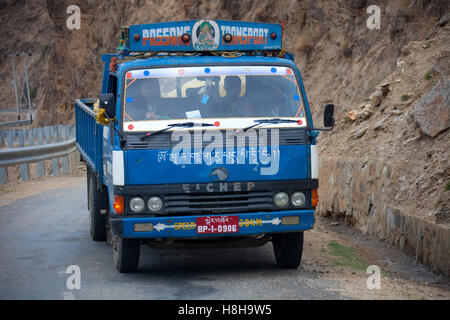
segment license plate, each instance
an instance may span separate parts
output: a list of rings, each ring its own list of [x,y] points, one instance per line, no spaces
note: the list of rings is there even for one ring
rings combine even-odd
[[[196,217],[197,234],[218,234],[231,233],[235,233],[239,232],[239,216],[216,216],[212,217]]]

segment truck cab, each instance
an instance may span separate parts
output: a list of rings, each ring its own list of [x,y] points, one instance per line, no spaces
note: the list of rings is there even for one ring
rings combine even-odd
[[[280,267],[297,268],[301,261],[304,231],[313,228],[315,208],[318,202],[318,154],[316,139],[319,130],[331,130],[334,124],[333,105],[325,105],[324,128],[314,128],[302,79],[292,55],[282,50],[282,29],[280,24],[211,20],[186,21],[137,25],[123,28],[117,54],[103,55],[104,71],[100,99],[79,99],[75,101],[77,137],[77,146],[87,167],[87,183],[91,236],[96,241],[111,240],[114,260],[118,272],[135,272],[138,266],[141,246],[164,247],[257,246],[272,242],[277,263]]]

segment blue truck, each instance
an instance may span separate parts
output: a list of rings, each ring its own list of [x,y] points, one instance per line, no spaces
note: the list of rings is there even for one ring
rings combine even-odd
[[[334,127],[334,105],[325,104],[323,128],[314,128],[302,79],[292,55],[282,49],[282,24],[216,20],[191,20],[122,27],[117,53],[103,55],[104,68],[101,92],[98,99],[75,99],[75,106],[77,147],[87,168],[87,199],[90,221],[90,235],[94,241],[110,241],[113,248],[113,260],[119,272],[135,272],[138,266],[141,246],[145,244],[153,248],[218,247],[246,247],[263,245],[272,241],[276,263],[282,268],[297,268],[301,262],[304,231],[313,228],[315,208],[318,202],[318,154],[316,139],[320,130],[327,131]]]

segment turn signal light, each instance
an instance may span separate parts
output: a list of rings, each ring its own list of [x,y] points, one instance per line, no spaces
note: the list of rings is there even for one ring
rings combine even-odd
[[[113,206],[114,210],[116,213],[117,214],[124,214],[124,197],[122,196],[115,196],[115,200]]]
[[[299,216],[284,216],[286,217],[282,217],[281,222],[282,225],[295,225],[299,224]]]
[[[154,226],[153,223],[136,223],[138,224],[134,224],[134,231],[137,232],[150,232],[154,230]]]
[[[319,200],[318,191],[317,189],[313,189],[311,192],[311,203],[312,207],[316,207],[318,204]]]

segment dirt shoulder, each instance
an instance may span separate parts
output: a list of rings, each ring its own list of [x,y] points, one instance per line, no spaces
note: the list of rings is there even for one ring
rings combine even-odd
[[[0,206],[6,205],[16,200],[32,196],[41,192],[63,188],[85,183],[86,177],[82,175],[75,174],[71,175],[58,177],[46,177],[40,180],[20,181],[16,181],[5,184],[0,184]]]
[[[387,243],[369,236],[328,218],[316,217],[316,223],[314,229],[305,233],[304,254],[302,264],[303,268],[316,273],[327,280],[340,282],[340,289],[329,289],[339,291],[343,294],[356,299],[367,299],[371,300],[388,299],[398,300],[416,299],[420,300],[437,299],[450,300],[450,281],[445,277],[435,274],[423,265],[415,262],[413,257],[408,256],[399,249],[391,246]],[[367,289],[367,280],[370,274],[366,273],[368,265],[380,266],[381,273],[381,288],[371,290]]]

